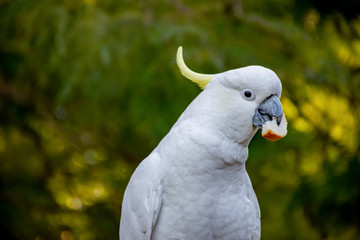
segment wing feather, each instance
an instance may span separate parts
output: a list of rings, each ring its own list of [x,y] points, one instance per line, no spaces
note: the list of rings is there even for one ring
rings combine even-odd
[[[120,226],[120,240],[150,240],[152,232],[155,226],[161,209],[162,197],[162,187],[159,180],[158,173],[156,156],[151,155],[143,161],[138,167],[131,178],[124,195],[122,207]]]

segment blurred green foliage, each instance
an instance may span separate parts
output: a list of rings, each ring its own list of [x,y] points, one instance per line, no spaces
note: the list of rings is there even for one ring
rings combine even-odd
[[[122,0],[1,0],[0,5],[0,228],[3,239],[117,239],[122,197],[125,188],[132,173],[141,160],[146,157],[168,131],[181,113],[201,89],[181,76],[175,64],[175,54],[178,46],[184,46],[185,59],[190,67],[198,72],[215,73],[248,65],[262,65],[273,69],[283,81],[282,101],[289,124],[288,137],[274,144],[256,135],[250,146],[250,155],[247,166],[262,209],[262,239],[360,239],[360,193],[358,176],[360,176],[360,94],[360,7],[358,1],[242,0],[211,1],[169,0],[136,1]]]

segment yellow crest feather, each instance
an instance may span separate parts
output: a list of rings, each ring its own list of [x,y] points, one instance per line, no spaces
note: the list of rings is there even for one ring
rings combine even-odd
[[[181,74],[190,80],[198,84],[201,88],[202,89],[204,89],[214,76],[215,75],[209,74],[205,74],[197,73],[189,69],[186,65],[183,59],[183,55],[182,46],[180,46],[177,51],[176,59],[178,67],[179,67]]]

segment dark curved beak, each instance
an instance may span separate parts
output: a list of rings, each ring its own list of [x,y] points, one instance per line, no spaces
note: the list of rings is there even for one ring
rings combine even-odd
[[[278,97],[274,95],[272,95],[264,101],[256,108],[255,113],[253,117],[253,125],[257,127],[261,128],[266,121],[271,121],[274,117],[276,120],[279,126],[283,117],[283,109],[280,101]]]

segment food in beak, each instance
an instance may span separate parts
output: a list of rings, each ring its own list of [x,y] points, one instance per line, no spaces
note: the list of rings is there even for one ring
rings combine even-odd
[[[277,120],[274,116],[273,119],[265,122],[262,127],[262,136],[267,139],[272,141],[276,141],[286,136],[287,132],[287,122],[284,114],[283,113],[283,117],[279,125],[277,124]]]

